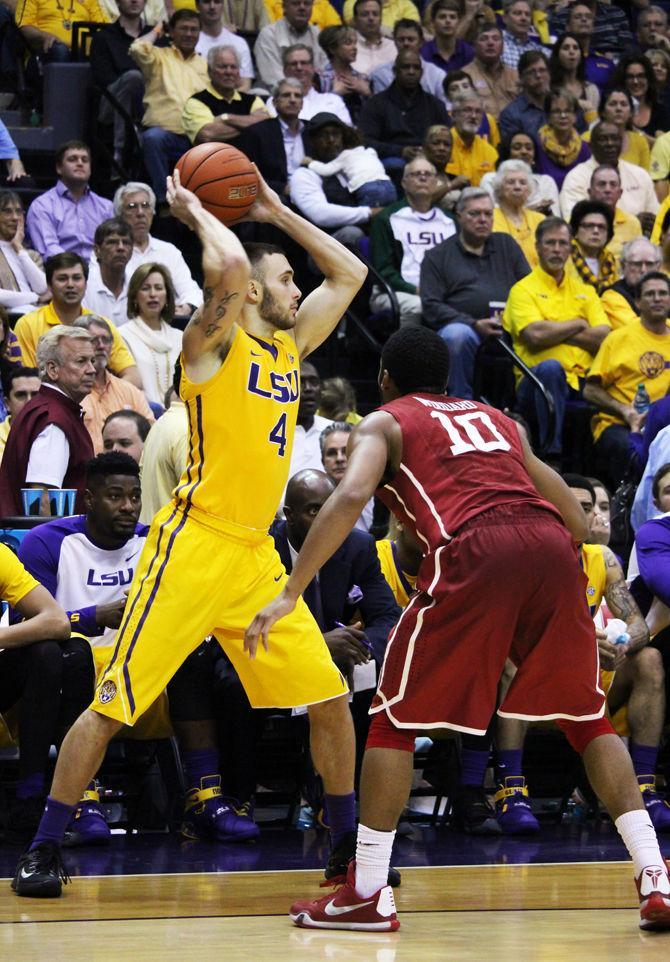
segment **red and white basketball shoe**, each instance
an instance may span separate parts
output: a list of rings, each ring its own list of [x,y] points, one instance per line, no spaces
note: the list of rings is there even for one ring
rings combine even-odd
[[[368,898],[363,898],[355,891],[355,864],[352,860],[348,867],[346,881],[336,892],[311,901],[299,901],[293,904],[290,910],[290,918],[298,927],[376,931],[395,931],[401,926],[397,918],[392,887],[386,885]]]
[[[667,863],[662,865],[656,865],[645,867],[636,882],[640,903],[640,928],[647,931],[670,930],[670,888]]]

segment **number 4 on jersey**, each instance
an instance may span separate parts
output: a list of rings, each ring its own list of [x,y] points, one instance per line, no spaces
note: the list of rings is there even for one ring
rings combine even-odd
[[[280,417],[277,423],[270,432],[269,437],[270,442],[278,445],[278,456],[283,457],[285,453],[287,437],[286,436],[286,413],[283,413]]]

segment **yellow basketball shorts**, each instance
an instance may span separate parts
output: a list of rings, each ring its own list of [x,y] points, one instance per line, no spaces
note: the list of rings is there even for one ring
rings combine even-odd
[[[276,623],[269,636],[269,652],[261,647],[252,661],[243,650],[243,633],[255,614],[276,596],[286,580],[286,573],[269,534],[242,540],[201,524],[171,503],[154,517],[135,575],[110,661],[99,679],[91,709],[130,725],[155,701],[185,659],[210,634],[215,636],[237,671],[253,708],[284,708],[319,703],[348,693],[347,683],[334,664],[320,630],[301,597],[293,613]]]

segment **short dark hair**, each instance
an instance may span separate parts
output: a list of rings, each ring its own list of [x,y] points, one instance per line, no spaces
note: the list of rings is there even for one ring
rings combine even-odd
[[[104,430],[108,424],[115,420],[125,418],[135,421],[140,438],[144,443],[151,427],[151,422],[145,417],[138,412],[131,409],[121,409],[108,415],[104,422],[102,430]]]
[[[91,159],[91,147],[85,142],[78,139],[72,139],[61,144],[57,149],[55,155],[55,165],[58,166],[63,159],[67,151],[75,149],[80,150],[85,150]]]
[[[646,283],[653,280],[660,280],[666,283],[666,284],[670,292],[670,277],[661,271],[655,270],[657,271],[651,271],[643,275],[635,286],[635,299],[639,300],[642,294],[643,288]]]
[[[561,218],[556,216],[548,216],[538,224],[535,234],[535,242],[537,246],[547,232],[560,228],[566,228],[571,235],[571,229],[569,224]]]
[[[423,39],[424,33],[422,27],[417,21],[404,17],[406,18],[401,18],[396,21],[393,27],[393,35],[394,39],[400,29],[406,30],[411,29],[416,32],[419,37]]]
[[[461,18],[464,13],[464,6],[462,0],[436,0],[429,8],[429,15],[431,22],[434,20],[438,12],[442,10],[449,10],[458,13]]]
[[[447,73],[443,79],[442,84],[445,95],[448,95],[448,89],[452,83],[466,79],[468,80],[473,90],[476,89],[472,80],[469,74],[462,70],[454,70]]]
[[[15,380],[22,377],[34,377],[39,378],[39,372],[37,368],[13,364],[9,364],[4,372],[2,382],[3,392],[7,398],[10,394]]]
[[[185,20],[196,20],[200,23],[200,18],[198,13],[191,9],[182,8],[175,11],[170,18],[168,24],[171,31],[179,22]]]
[[[86,487],[91,488],[100,486],[109,476],[116,475],[130,476],[139,479],[140,471],[139,464],[130,456],[122,452],[111,451],[102,453],[87,462],[86,467]],[[135,412],[122,412],[126,414]]]
[[[568,487],[572,489],[581,489],[586,490],[591,494],[592,502],[595,506],[596,500],[596,496],[595,489],[591,482],[584,476],[576,473],[564,473],[562,476]]]
[[[548,58],[541,50],[530,50],[523,53],[519,59],[518,64],[518,73],[519,75],[535,63],[541,61],[548,67]]]
[[[448,347],[440,335],[426,327],[407,326],[393,333],[382,349],[381,359],[382,369],[387,371],[401,393],[422,392],[434,394],[444,394],[447,388],[450,361]]]
[[[123,219],[114,217],[115,218],[109,218],[101,222],[96,228],[94,236],[94,244],[97,246],[101,245],[111,234],[118,234],[132,240],[133,236],[130,226]]]
[[[285,251],[277,245],[269,243],[257,242],[250,242],[242,244],[250,264],[252,276],[259,280],[263,279],[263,272],[260,266],[264,258],[273,254],[278,254],[286,256]]]
[[[353,16],[356,17],[358,10],[362,4],[370,0],[355,0],[353,7]],[[382,8],[382,4],[381,0],[373,0],[373,2],[376,2],[380,8],[380,11]]]
[[[576,203],[571,213],[570,222],[571,231],[575,236],[584,218],[592,214],[598,214],[604,217],[607,227],[607,242],[611,241],[614,234],[613,215],[611,208],[601,201],[591,200],[583,200]]]
[[[666,462],[658,468],[653,477],[652,486],[652,496],[654,501],[657,501],[660,493],[660,483],[664,476],[670,473],[670,462]]]
[[[73,252],[63,252],[52,256],[47,259],[44,266],[46,281],[50,285],[54,273],[58,270],[74,267],[78,265],[82,267],[83,272],[86,279],[88,278],[88,265],[85,259]]]

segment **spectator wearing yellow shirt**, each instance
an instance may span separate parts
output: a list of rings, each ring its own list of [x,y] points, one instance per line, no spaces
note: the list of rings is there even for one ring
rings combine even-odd
[[[621,180],[617,168],[611,165],[603,164],[595,168],[592,175],[589,190],[589,199],[605,203],[612,212],[613,218],[613,235],[608,244],[608,250],[613,254],[617,268],[620,263],[621,255],[624,245],[642,235],[642,231],[639,219],[618,206],[618,202],[622,194]]]
[[[335,9],[328,0],[314,0],[309,23],[315,26],[320,30],[328,26],[339,25],[342,23],[342,19]],[[270,22],[275,22],[283,16],[283,0],[264,0],[265,6]]]
[[[621,269],[624,276],[601,294],[601,303],[614,330],[639,321],[635,290],[638,283],[645,273],[661,270],[661,253],[658,247],[643,237],[638,237],[625,244],[621,253]]]
[[[571,234],[568,225],[558,217],[547,217],[536,229],[536,245],[539,263],[528,275],[512,286],[503,317],[504,328],[511,334],[515,351],[533,371],[553,398],[555,409],[555,423],[553,436],[548,438],[549,422],[545,405],[526,378],[521,378],[518,388],[518,398],[522,414],[534,413],[550,455],[560,457],[566,402],[570,396],[579,397],[580,383],[585,377],[602,341],[610,331],[609,323],[594,288],[584,284],[568,264],[571,253]]]
[[[15,20],[29,46],[45,62],[69,62],[73,23],[85,21],[100,23],[108,22],[97,0],[31,0],[19,0],[15,13]]]
[[[71,252],[64,252],[48,259],[45,265],[45,273],[48,287],[53,299],[50,303],[20,318],[15,326],[15,333],[19,341],[24,365],[36,366],[37,344],[41,336],[49,329],[59,324],[72,326],[77,318],[90,312],[81,306],[86,288],[88,269],[85,261],[78,255]],[[115,327],[110,323],[113,340],[109,361],[110,370],[119,377],[127,379],[137,387],[143,387],[135,360]]]
[[[531,168],[524,161],[511,159],[501,163],[493,178],[492,185],[495,202],[493,221],[493,231],[507,233],[517,241],[532,268],[537,266],[538,260],[535,242],[535,234],[537,227],[544,219],[544,214],[530,209],[526,205],[534,187]]]
[[[497,150],[481,136],[477,132],[483,119],[483,109],[481,100],[476,92],[462,94],[454,99],[451,112],[454,123],[452,130],[453,144],[451,159],[445,170],[450,176],[466,177],[471,186],[479,186],[483,175],[494,170],[498,154]]]
[[[663,202],[668,196],[670,190],[670,186],[668,178],[670,177],[670,132],[666,132],[657,138],[651,151],[651,160],[650,171],[654,184],[654,188],[659,201]]]
[[[206,60],[195,52],[200,32],[199,15],[191,11],[182,9],[173,14],[169,22],[172,42],[169,47],[155,47],[156,42],[163,30],[160,25],[131,44],[128,52],[141,70],[145,80],[143,150],[145,163],[158,201],[165,203],[166,179],[178,158],[192,146],[185,133],[182,118],[182,111],[189,97],[207,87],[208,79]]]
[[[658,271],[651,271],[642,277],[635,288],[640,320],[612,332],[603,342],[592,364],[584,390],[584,398],[599,409],[592,421],[592,432],[598,453],[620,469],[625,468],[629,457],[629,434],[643,430],[646,415],[636,411],[633,404],[638,385],[643,384],[652,402],[661,400],[670,390],[670,330],[667,325],[670,308],[670,278]]]
[[[408,19],[416,21],[420,21],[420,15],[417,6],[410,0],[382,0],[382,27],[387,28],[388,32],[392,30],[396,22],[401,19]],[[352,21],[354,11],[353,10],[355,0],[345,0],[343,12],[343,21],[348,24]]]

